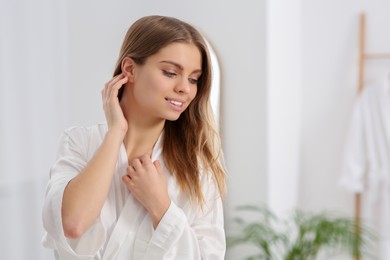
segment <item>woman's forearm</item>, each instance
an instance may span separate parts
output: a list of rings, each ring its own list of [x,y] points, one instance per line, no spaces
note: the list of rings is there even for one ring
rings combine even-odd
[[[62,206],[62,223],[64,231],[66,237],[71,238],[78,238],[89,228],[99,215],[103,206],[110,188],[112,179],[115,169],[121,145],[123,141],[123,135],[117,131],[112,130],[107,132],[101,145],[83,171],[69,182],[64,192]]]

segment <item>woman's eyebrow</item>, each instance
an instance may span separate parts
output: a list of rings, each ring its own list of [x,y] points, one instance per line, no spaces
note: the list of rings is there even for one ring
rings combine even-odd
[[[173,61],[165,60],[164,60],[159,63],[167,63],[173,65],[179,69],[180,70],[184,70],[183,66],[180,64]],[[199,73],[203,72],[199,69],[197,69],[192,72],[193,73]]]

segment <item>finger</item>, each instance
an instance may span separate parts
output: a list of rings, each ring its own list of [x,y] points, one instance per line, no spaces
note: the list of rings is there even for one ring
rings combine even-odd
[[[102,93],[105,98],[109,97],[110,90],[113,85],[115,85],[118,81],[122,80],[125,76],[122,74],[118,74],[118,75],[114,77],[106,83],[104,88],[102,92]]]
[[[130,175],[126,174],[127,175],[122,176],[123,181],[128,182],[130,182],[132,179]]]
[[[119,89],[123,87],[126,82],[127,84],[128,79],[129,78],[125,77],[124,78],[115,83],[115,85],[112,85],[109,89],[110,93],[109,91],[108,97],[111,98],[117,98],[119,90]]]
[[[103,103],[106,103],[107,91],[108,87],[108,83],[107,82],[101,92],[102,99]]]
[[[113,89],[117,89],[121,88],[127,81],[129,79],[125,76],[121,74],[120,77],[119,77],[114,80],[107,83],[107,89],[106,94],[109,98],[111,95],[111,93]]]
[[[107,97],[107,94],[109,87],[110,86],[114,84],[124,76],[123,74],[118,74],[107,82],[106,82],[105,86],[102,91],[105,97],[106,95]]]
[[[111,86],[114,85],[125,76],[122,72],[121,74],[119,74],[115,76],[106,83],[107,86]]]
[[[124,183],[128,188],[129,189],[131,190],[134,186],[134,183],[129,175],[124,175],[123,177],[122,175],[122,180]]]
[[[115,82],[110,85],[114,88],[119,88],[117,89],[121,88],[124,83],[128,81],[128,77],[124,75],[123,74],[121,78],[120,78]]]
[[[127,81],[127,78],[123,78],[123,79],[119,81],[114,85],[109,87],[107,95],[107,102],[113,101],[115,102],[119,102],[118,96],[119,90],[119,89],[123,87]]]
[[[131,175],[132,177],[133,175],[134,174],[136,170],[135,169],[132,165],[129,165],[127,168],[127,173],[131,179]]]
[[[160,162],[157,160],[153,162],[153,163],[157,170],[160,174],[163,174],[163,172]]]
[[[141,161],[138,159],[134,159],[136,160],[133,160],[132,166],[134,167],[135,171],[140,171],[143,167]]]
[[[140,159],[143,165],[145,165],[152,164],[151,157],[152,156],[148,153],[145,154],[140,157]]]
[[[135,169],[133,170],[138,171],[142,169],[143,167],[141,162],[140,159],[134,159],[133,161],[132,159],[131,166]]]

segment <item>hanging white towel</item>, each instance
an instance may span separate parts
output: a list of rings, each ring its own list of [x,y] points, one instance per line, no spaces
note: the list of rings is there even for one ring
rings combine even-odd
[[[362,194],[362,219],[368,223],[376,232],[379,238],[378,245],[378,255],[379,259],[386,260],[390,259],[390,93],[389,76],[387,75],[379,84],[369,85],[365,86],[363,91],[356,101],[346,142],[341,181],[342,186],[350,192]]]

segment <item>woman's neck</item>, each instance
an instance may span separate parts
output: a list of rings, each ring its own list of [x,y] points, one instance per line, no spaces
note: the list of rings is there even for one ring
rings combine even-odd
[[[147,153],[151,155],[153,148],[159,137],[164,128],[165,120],[161,120],[152,124],[150,123],[146,124],[142,124],[135,122],[129,118],[128,121],[128,130],[126,134],[124,139],[124,143],[126,150],[127,155],[129,160],[137,158]]]
[[[135,105],[137,103],[128,95],[126,95],[126,88],[123,93],[122,99],[120,102],[121,107],[128,124],[128,129],[124,139],[124,143],[126,150],[129,161],[130,160],[137,158],[147,153],[151,154],[152,150],[160,135],[163,130],[165,124],[165,120],[160,118],[156,118],[151,116],[141,109]]]

